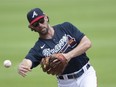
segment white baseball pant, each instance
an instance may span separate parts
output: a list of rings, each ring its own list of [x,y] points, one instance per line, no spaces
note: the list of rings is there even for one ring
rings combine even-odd
[[[64,75],[65,79],[58,79],[58,87],[97,87],[97,80],[96,73],[93,67],[91,65],[88,70],[86,69],[85,68],[84,72],[80,77],[71,79],[66,78],[66,74],[65,77]]]

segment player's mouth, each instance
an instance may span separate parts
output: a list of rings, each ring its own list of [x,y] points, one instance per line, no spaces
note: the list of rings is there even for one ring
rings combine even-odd
[[[40,33],[44,35],[48,33],[48,29],[46,28],[42,28],[44,29],[41,29]]]

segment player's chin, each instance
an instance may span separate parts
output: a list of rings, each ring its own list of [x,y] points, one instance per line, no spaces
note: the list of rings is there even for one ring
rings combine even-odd
[[[46,28],[42,29],[41,31],[38,32],[42,35],[44,35],[48,34],[48,29],[44,29]]]

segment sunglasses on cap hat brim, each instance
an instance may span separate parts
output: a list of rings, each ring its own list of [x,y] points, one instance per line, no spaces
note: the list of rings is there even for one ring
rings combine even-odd
[[[45,20],[43,19],[45,18],[42,18],[32,24],[33,27],[38,27],[40,25],[38,24],[43,24]]]

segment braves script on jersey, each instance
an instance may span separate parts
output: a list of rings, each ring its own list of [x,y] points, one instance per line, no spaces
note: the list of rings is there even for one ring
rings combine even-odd
[[[50,56],[51,54],[61,52],[66,53],[70,51],[76,47],[82,38],[83,38],[84,34],[80,32],[77,28],[70,23],[66,22],[61,24],[60,24],[53,26],[53,27],[55,31],[55,33],[52,39],[43,39],[39,38],[37,42],[35,44],[33,48],[31,48],[31,49],[27,55],[26,58],[30,59],[33,63],[32,68],[37,66],[40,63],[41,59],[47,56]],[[76,58],[71,59],[71,60],[68,64],[68,65],[64,71],[63,74],[66,74],[71,73],[77,71],[83,67],[89,60],[89,59],[86,55],[85,53],[81,55],[76,57]],[[73,67],[75,68],[72,68]]]

